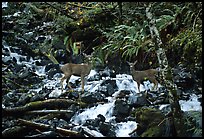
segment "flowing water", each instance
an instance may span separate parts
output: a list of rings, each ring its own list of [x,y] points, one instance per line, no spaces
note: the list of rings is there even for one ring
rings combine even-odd
[[[107,103],[103,104],[99,104],[90,108],[86,108],[81,112],[76,112],[74,116],[71,119],[71,123],[72,123],[77,126],[73,128],[76,128],[81,127],[89,132],[93,134],[93,136],[102,137],[103,135],[97,131],[89,129],[88,127],[84,126],[81,125],[84,124],[86,120],[91,119],[95,119],[100,114],[104,116],[106,120],[106,122],[111,122],[116,128],[115,132],[117,137],[129,137],[128,133],[132,132],[133,130],[137,128],[137,124],[136,121],[119,122],[119,123],[115,122],[115,116],[111,115],[113,114],[113,110],[115,103],[116,98],[120,91],[121,90],[130,90],[131,93],[128,101],[136,101],[137,98],[135,94],[138,93],[137,83],[133,80],[131,75],[123,74],[118,74],[115,78],[111,78],[111,80],[115,80],[117,85],[118,89],[112,96],[107,97],[108,101]],[[47,79],[47,76],[45,72],[45,66],[37,66],[34,64],[36,60],[31,59],[26,62],[27,61],[20,61],[20,57],[25,58],[26,60],[27,56],[23,56],[16,53],[14,53],[10,51],[10,47],[5,45],[4,47],[8,49],[11,57],[15,57],[17,61],[17,64],[22,64],[28,67],[34,67],[35,71],[35,73],[39,75],[40,76],[44,76],[45,78],[43,81],[43,86],[41,87],[36,89],[30,89],[30,91],[35,90],[35,91],[39,91],[44,87],[46,86],[48,88],[53,88],[53,90],[49,95],[49,97],[56,97],[60,95],[61,94],[60,87],[60,83],[61,73],[58,73],[54,75],[53,79]],[[192,97],[190,101],[183,101],[181,100],[179,101],[181,105],[182,110],[186,111],[190,109],[202,110],[199,103],[196,98],[196,94],[191,96]],[[102,84],[102,79],[98,81],[91,81],[86,83],[85,86],[85,90],[87,90],[91,92],[95,92],[100,86],[101,82]],[[148,82],[144,82],[144,87],[143,85],[139,86],[141,91],[152,88],[153,86],[154,85],[147,81]],[[80,78],[76,76],[71,75],[70,82],[74,82]],[[95,75],[97,72],[93,70],[91,70],[90,75],[89,73],[88,78]],[[75,89],[81,91],[81,86]],[[6,56],[2,56],[2,57],[7,58]],[[65,88],[65,84],[64,82],[64,86]]]

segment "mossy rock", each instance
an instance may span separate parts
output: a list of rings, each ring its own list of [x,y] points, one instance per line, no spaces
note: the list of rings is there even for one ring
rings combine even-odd
[[[164,124],[166,122],[161,122],[163,121],[165,117],[163,113],[159,110],[154,108],[150,108],[142,107],[137,109],[135,114],[136,118],[136,120],[139,124],[137,131],[137,134],[143,137],[157,137],[162,135],[163,133],[164,127],[165,129]]]
[[[150,125],[154,122],[158,122],[158,123],[162,121],[164,118],[164,114],[162,114],[160,110],[153,108],[147,108],[141,107],[143,108],[138,108],[136,111],[135,115],[137,120],[137,122],[141,122],[147,124],[145,125]]]
[[[141,137],[158,137],[162,136],[162,130],[163,132],[162,128],[156,125],[152,127],[147,129],[146,131],[142,133]]]

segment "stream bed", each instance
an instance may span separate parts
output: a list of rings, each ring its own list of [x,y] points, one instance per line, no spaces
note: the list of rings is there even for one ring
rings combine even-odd
[[[58,117],[58,126],[82,133],[86,137],[104,137],[108,136],[115,137],[137,137],[138,133],[129,134],[136,129],[138,124],[137,119],[134,115],[134,112],[141,107],[154,107],[165,113],[169,106],[168,101],[166,101],[167,95],[164,88],[159,83],[159,88],[156,90],[152,90],[153,84],[148,81],[144,81],[143,85],[140,85],[141,94],[138,92],[137,83],[133,80],[131,75],[125,74],[117,74],[112,71],[112,76],[109,74],[105,75],[101,73],[111,71],[106,69],[99,71],[92,69],[90,73],[86,78],[85,91],[81,96],[82,101],[88,104],[85,109],[75,105],[71,105],[68,109],[73,110],[71,114],[62,118]],[[27,103],[34,101],[49,99],[65,98],[66,99],[77,100],[78,96],[81,92],[80,77],[72,75],[69,81],[72,85],[74,89],[71,93],[67,93],[68,89],[65,80],[63,84],[64,90],[62,93],[60,86],[60,80],[63,75],[59,68],[62,64],[57,66],[49,62],[44,62],[47,60],[24,55],[19,48],[12,48],[3,41],[3,52],[2,59],[4,66],[1,71],[5,74],[11,71],[14,77],[13,80],[17,83],[26,86],[28,83],[26,91],[24,93],[14,89],[3,95],[2,104],[3,108],[24,106]],[[186,99],[179,100],[182,111],[202,111],[202,107],[198,99],[203,97],[202,95],[193,93],[192,94],[188,93],[182,97]],[[13,126],[15,126],[15,122],[10,123],[9,118],[3,116],[3,121],[2,125],[4,130]],[[46,119],[45,123],[52,125],[53,123],[53,119]],[[22,116],[26,118],[26,115]],[[41,122],[43,120],[37,120]]]

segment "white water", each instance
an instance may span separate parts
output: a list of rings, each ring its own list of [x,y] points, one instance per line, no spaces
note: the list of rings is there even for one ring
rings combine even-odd
[[[179,103],[181,107],[181,110],[186,111],[202,111],[202,106],[201,106],[199,101],[198,100],[198,96],[194,94],[193,94],[189,97],[191,98],[187,101],[183,100],[179,100]]]
[[[131,75],[123,74],[119,74],[115,76],[117,77],[116,78],[112,78],[112,80],[116,80],[116,84],[119,90],[115,92],[112,96],[113,97],[108,97],[106,98],[110,101],[108,103],[104,104],[99,104],[96,106],[90,108],[84,109],[84,111],[80,113],[77,113],[72,117],[71,122],[75,124],[80,126],[88,119],[94,119],[96,118],[98,114],[102,114],[106,119],[106,123],[114,120],[115,118],[112,114],[113,109],[115,101],[115,99],[121,90],[130,90],[131,92],[130,97],[128,101],[135,101],[136,97],[135,93],[138,93],[138,87],[136,82],[132,80],[132,76]],[[128,134],[137,128],[137,123],[134,121],[127,121],[129,122],[111,123],[117,128],[116,131],[116,136],[119,137],[129,137],[129,135]],[[197,97],[194,93],[191,97],[191,99],[187,101],[181,100],[179,102],[183,111],[192,111],[190,110],[202,111],[202,107],[201,106],[199,101],[198,103]],[[44,87],[51,88],[53,88],[53,90],[49,95],[49,97],[56,97],[60,95],[61,95],[61,90],[56,86],[59,86],[60,82],[60,78],[59,77],[55,77],[51,80],[45,79],[43,80],[44,84]],[[20,57],[25,58],[28,56],[24,56],[11,52],[9,47],[7,46],[3,46],[7,48],[8,48],[10,54],[13,59],[14,56],[17,60],[17,63],[20,64],[26,65],[28,67],[33,67],[35,61],[37,61],[31,58],[28,62],[24,61],[20,62]],[[98,81],[87,82],[85,85],[85,90],[89,90],[90,92],[94,92],[99,88],[101,83],[102,83],[102,80]],[[46,76],[45,70],[45,66],[35,66],[36,73],[40,76]],[[144,86],[140,84],[140,90],[143,91],[152,87],[154,85],[149,83],[149,81],[145,82],[144,81]],[[83,128],[92,133],[94,135],[92,136],[102,137],[103,135],[97,131],[88,129],[88,128],[83,126]],[[80,78],[80,77],[75,76],[71,76],[70,81],[74,83],[74,82]],[[88,76],[89,77],[96,75],[96,71],[92,70]],[[28,91],[34,91],[34,90],[38,92],[43,89],[41,87],[37,89],[31,89]],[[78,87],[77,90],[81,90],[81,87]],[[165,106],[161,105],[160,109]]]
[[[130,90],[134,92],[137,92],[137,90],[135,86],[136,83],[132,80],[132,76],[124,74],[122,75],[116,75],[116,78],[111,79],[114,80],[116,80],[116,84],[118,87],[118,91],[115,92],[112,96],[113,97],[108,97],[106,98],[110,101],[108,103],[104,104],[99,104],[96,106],[89,108],[85,109],[83,112],[79,113],[77,113],[72,117],[71,122],[76,125],[80,125],[84,123],[88,119],[94,119],[98,117],[96,116],[100,114],[102,115],[106,118],[106,122],[110,122],[115,119],[115,116],[112,116],[113,109],[115,101],[115,98],[120,91],[121,90]],[[129,135],[128,134],[137,128],[137,123],[134,121],[129,121],[127,122],[115,123],[111,123],[117,128],[116,132],[116,136],[119,137],[129,137]],[[100,83],[91,88],[89,84],[90,92],[94,92],[100,85],[101,82],[97,82]],[[85,87],[87,86],[86,84]]]

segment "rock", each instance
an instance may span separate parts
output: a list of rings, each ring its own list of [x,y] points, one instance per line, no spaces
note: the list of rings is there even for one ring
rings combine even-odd
[[[115,131],[114,133],[115,130],[113,126],[114,125],[110,125],[112,124],[108,122],[103,122],[105,123],[101,123],[99,126],[99,129],[101,133],[105,136],[110,137],[115,137],[116,135]]]
[[[65,128],[69,125],[68,124],[64,119],[59,119],[57,122],[57,127],[64,128]]]
[[[54,75],[57,73],[58,73],[60,72],[56,69],[53,68],[51,69],[47,72],[45,73],[48,75],[48,79],[51,79],[49,80],[53,79]]]
[[[186,71],[187,70],[181,67],[177,67],[179,68],[174,68],[173,71],[174,78],[173,76],[174,83],[176,83],[178,87],[181,87],[185,89],[189,89],[192,88],[195,82],[195,78],[191,73]]]
[[[46,65],[45,70],[45,72],[47,72],[51,69],[54,68],[52,69],[57,69],[59,72],[60,70],[59,64],[48,63],[48,65]]]
[[[68,95],[69,100],[70,99],[74,99],[72,98],[77,99],[79,98],[79,93],[77,92],[70,92]]]
[[[32,95],[26,94],[28,93],[23,93],[20,97],[17,103],[16,102],[17,106],[21,105],[21,106],[25,105],[25,104],[30,102],[30,99]]]
[[[8,48],[2,48],[2,55],[9,56],[10,56],[10,53]]]
[[[22,71],[20,70],[24,70],[25,67],[26,69],[25,65],[21,64],[15,64],[15,71],[16,73]]]
[[[116,82],[116,80],[106,79],[108,80],[103,80],[102,84],[101,82],[101,86],[102,86],[110,84],[112,87],[112,89],[113,87],[115,92],[118,88]]]
[[[98,91],[105,95],[106,97],[111,96],[112,96],[112,95],[114,92],[114,87],[113,89],[112,85],[108,84],[104,86],[101,86]]]
[[[114,70],[110,70],[107,66],[103,71],[99,71],[99,75],[102,77],[106,77],[104,78],[108,77],[115,78],[116,76],[116,74]]]
[[[105,96],[99,92],[98,91],[94,92],[87,92],[85,91],[81,96],[81,100],[86,103],[90,104],[103,101],[105,98]]]
[[[40,65],[38,66],[46,66],[50,64],[53,64],[52,61],[45,59],[43,59],[39,61],[39,63]]]
[[[13,57],[8,56],[4,56],[3,58],[2,56],[2,63],[6,65],[9,65],[11,63],[15,63],[12,58]]]
[[[147,106],[151,103],[149,102],[148,102],[146,97],[145,94],[141,93],[138,94],[137,92],[137,94],[129,96],[128,100],[128,104],[131,106],[136,107]]]
[[[165,129],[164,124],[160,124],[160,121],[161,123],[163,119],[164,120],[165,115],[161,113],[161,111],[154,108],[150,108],[142,107],[141,108],[137,108],[136,111],[135,116],[137,120],[138,126],[136,131],[139,136],[144,137],[158,137],[163,135],[164,134],[164,130],[162,129]]]
[[[101,122],[105,122],[105,118],[102,114],[98,114],[100,115],[97,115],[97,117]]]
[[[129,104],[128,106],[127,101],[121,100],[119,99],[115,101],[115,105],[113,109],[113,116],[116,116],[116,121],[119,122],[124,121],[124,118],[128,116],[130,112],[130,109],[131,111]]]
[[[90,82],[91,81],[97,81],[101,79],[100,75],[98,74],[100,73],[97,73],[93,76],[91,76],[86,80]]]

